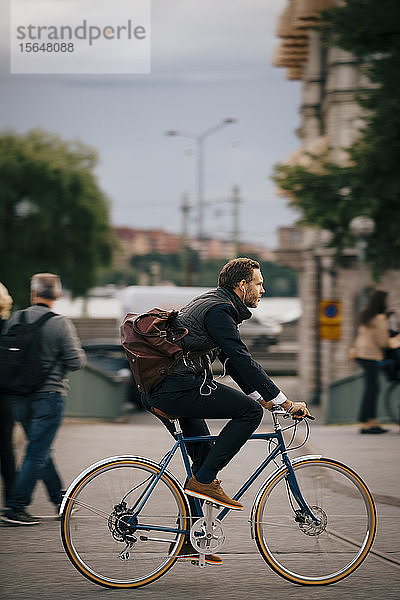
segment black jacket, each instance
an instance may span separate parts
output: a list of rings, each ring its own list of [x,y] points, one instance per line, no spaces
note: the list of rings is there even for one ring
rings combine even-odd
[[[251,356],[247,348],[240,337],[238,326],[242,321],[251,317],[251,312],[234,292],[225,288],[219,288],[196,298],[180,311],[176,323],[187,327],[190,332],[185,338],[184,350],[187,353],[185,359],[179,362],[173,373],[166,378],[158,390],[166,393],[185,389],[200,388],[205,376],[212,380],[212,374],[209,369],[209,364],[217,355],[226,368],[228,373],[246,394],[256,391],[267,401],[276,397],[280,390],[267,375],[262,368]]]

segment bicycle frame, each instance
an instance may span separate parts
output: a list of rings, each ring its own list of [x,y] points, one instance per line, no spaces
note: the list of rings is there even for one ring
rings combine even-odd
[[[276,457],[281,453],[284,466],[288,469],[287,481],[290,489],[301,511],[311,517],[318,525],[319,521],[309,508],[299,488],[292,464],[288,456],[287,451],[280,424],[274,414],[275,431],[271,433],[256,433],[251,435],[250,440],[261,440],[265,441],[276,440],[277,445],[248,478],[232,498],[238,501],[257,478]],[[141,510],[173,458],[179,447],[187,475],[190,479],[192,474],[189,457],[185,446],[186,442],[204,442],[215,441],[218,436],[214,435],[185,437],[177,424],[175,444],[159,464],[161,468],[158,474],[154,476],[132,508],[135,512],[129,520],[136,530],[150,530],[189,534],[189,530],[185,529],[173,528],[158,526],[141,525],[137,523],[137,518]],[[221,521],[230,512],[230,508],[224,508],[216,517]],[[200,502],[197,498],[193,498],[196,506],[199,518],[203,514]]]

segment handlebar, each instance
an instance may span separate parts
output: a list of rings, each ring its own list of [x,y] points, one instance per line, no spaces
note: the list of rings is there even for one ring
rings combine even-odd
[[[291,416],[294,420],[299,420],[305,418],[309,419],[310,420],[315,420],[315,418],[312,414],[307,415],[303,415],[301,410],[300,410],[295,413],[290,413],[288,412],[279,405],[277,405],[272,408],[271,412],[274,414],[278,414],[283,415],[287,417]],[[297,419],[295,418],[297,415]]]
[[[288,413],[293,417],[295,415],[299,416],[301,418],[306,418],[310,420],[315,420],[315,418],[314,416],[310,414],[302,416],[302,412],[301,410],[294,413]]]

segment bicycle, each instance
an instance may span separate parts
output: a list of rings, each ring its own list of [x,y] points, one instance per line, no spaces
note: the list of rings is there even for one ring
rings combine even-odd
[[[61,535],[66,554],[76,569],[92,582],[108,588],[137,588],[154,582],[168,571],[177,560],[185,539],[189,536],[199,559],[192,563],[204,568],[206,554],[214,553],[223,546],[226,536],[223,520],[230,510],[209,502],[202,504],[194,498],[199,516],[191,516],[188,499],[179,481],[167,468],[179,448],[188,478],[192,474],[185,443],[214,439],[218,436],[184,437],[175,417],[176,442],[159,463],[146,458],[127,455],[107,458],[90,466],[74,480],[66,492],[61,507]],[[376,513],[373,499],[366,485],[354,470],[335,460],[316,455],[308,455],[290,459],[287,452],[305,445],[311,430],[305,419],[305,435],[301,445],[293,446],[299,420],[284,427],[279,420],[290,416],[279,407],[272,412],[274,428],[273,433],[254,433],[250,439],[267,441],[269,454],[242,485],[233,498],[238,501],[269,463],[273,462],[278,467],[262,484],[255,497],[249,519],[251,534],[262,557],[276,573],[292,583],[315,586],[335,583],[354,572],[368,555],[376,533]],[[286,446],[283,433],[291,429],[292,437]],[[279,456],[283,464],[276,463]]]

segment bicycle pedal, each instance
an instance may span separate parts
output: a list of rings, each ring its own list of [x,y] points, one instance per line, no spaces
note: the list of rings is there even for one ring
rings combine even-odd
[[[202,566],[198,560],[196,561],[191,561],[191,563],[192,565],[197,567],[200,568],[204,568],[206,567],[206,563],[203,565]]]
[[[193,566],[201,567],[199,559],[194,559],[190,561]]]
[[[214,508],[217,509],[224,508],[224,506],[220,504],[206,500],[204,503],[207,505],[209,505]]]

